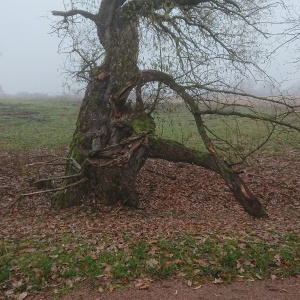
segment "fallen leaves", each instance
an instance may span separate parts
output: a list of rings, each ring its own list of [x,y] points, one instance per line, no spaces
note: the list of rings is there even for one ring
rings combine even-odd
[[[26,298],[28,295],[28,293],[26,292],[22,292],[24,293],[19,294],[17,298],[18,300],[22,300]]]
[[[218,277],[214,279],[213,283],[215,284],[219,284],[224,283],[224,280],[220,277]]]
[[[148,259],[150,260],[146,261],[146,263],[148,266],[153,268],[159,265],[159,262],[155,259]]]
[[[142,282],[139,282],[137,283],[133,286],[136,286],[134,287],[140,290],[148,290],[150,287],[150,285],[146,283]]]
[[[193,283],[190,279],[189,281],[188,279],[187,284],[189,287],[192,287]]]
[[[28,295],[28,293],[26,292],[20,293],[22,294],[16,294],[13,290],[9,290],[4,293],[7,298],[9,299],[24,300]]]
[[[134,287],[140,290],[148,290],[150,287],[151,282],[153,282],[153,279],[152,279],[148,277],[142,277],[135,280],[134,285]]]
[[[160,248],[157,243],[162,239],[172,239],[187,235],[193,235],[199,245],[204,245],[213,235],[217,236],[216,241],[228,238],[228,236],[237,236],[238,247],[242,253],[251,247],[250,239],[254,243],[261,241],[268,243],[275,268],[288,268],[292,263],[275,248],[281,241],[281,235],[296,231],[300,223],[299,205],[300,201],[299,178],[299,159],[294,154],[275,160],[271,158],[261,158],[244,174],[245,180],[249,179],[253,190],[262,196],[270,214],[270,220],[255,220],[248,216],[233,199],[230,192],[219,177],[213,173],[197,167],[184,164],[174,164],[159,160],[149,160],[139,176],[137,183],[141,200],[140,209],[135,211],[122,207],[117,210],[107,210],[101,206],[102,211],[88,212],[84,206],[55,212],[50,206],[50,200],[45,194],[26,199],[11,213],[4,213],[2,208],[12,200],[11,195],[28,188],[28,180],[34,176],[30,170],[21,169],[19,163],[15,166],[9,165],[10,158],[8,154],[1,156],[0,162],[1,172],[0,185],[9,186],[12,193],[0,193],[0,238],[16,250],[15,255],[39,255],[40,249],[36,241],[40,240],[45,244],[43,251],[49,259],[54,261],[50,267],[49,277],[55,284],[73,286],[75,279],[61,278],[62,274],[70,269],[70,265],[58,266],[57,261],[62,253],[76,253],[87,245],[91,248],[86,253],[82,253],[80,259],[87,255],[95,262],[103,252],[114,253],[122,250],[125,255],[130,255],[130,246],[127,241],[147,241],[149,246],[142,255],[146,257],[142,264],[148,268],[163,272],[174,265],[177,277],[182,279],[190,286],[195,288],[202,286],[193,279],[203,276],[202,270],[216,266],[218,262],[202,257],[190,257],[184,261],[181,257],[174,257],[172,251]],[[256,260],[245,258],[232,261],[237,273],[242,278],[247,270],[256,268]],[[103,274],[100,279],[108,284],[98,289],[110,290],[114,288],[112,283],[115,278],[112,264],[108,262],[102,266]],[[20,294],[15,292],[24,282],[18,276],[10,278],[11,286],[5,289],[7,294],[25,296],[25,292]],[[149,280],[134,281],[134,286],[138,289],[148,289],[150,284]],[[24,163],[36,159],[29,153],[21,159]],[[42,277],[42,270],[32,263],[32,271]],[[193,265],[189,278],[184,267],[188,264]],[[221,277],[216,277],[213,282],[220,285],[225,279]],[[73,236],[78,242],[65,241],[65,236]],[[255,271],[252,278],[263,279],[259,271]],[[275,270],[268,278],[275,280],[278,276]],[[119,279],[119,284],[129,284],[130,280]],[[185,240],[179,247],[190,248]],[[21,274],[21,270],[13,269],[13,274]],[[168,176],[152,175],[156,173]],[[13,241],[25,241],[20,244]],[[195,249],[190,249],[192,254]]]

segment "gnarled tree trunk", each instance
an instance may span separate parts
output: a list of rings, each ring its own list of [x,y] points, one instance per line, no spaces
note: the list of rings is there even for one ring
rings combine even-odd
[[[126,145],[120,146],[122,142],[134,135],[134,127],[129,123],[132,108],[126,107],[125,102],[117,96],[128,80],[138,72],[137,62],[139,45],[137,23],[126,18],[118,9],[123,1],[115,0],[103,0],[97,15],[87,16],[95,22],[99,39],[105,50],[106,55],[102,65],[93,69],[91,73],[90,78],[79,114],[74,135],[70,147],[70,155],[81,167],[80,173],[89,180],[82,184],[66,191],[59,193],[56,203],[61,206],[68,206],[76,204],[88,193],[93,190],[104,203],[113,204],[119,201],[135,206],[137,205],[137,195],[135,189],[135,181],[137,173],[144,164],[147,147],[146,143],[139,140],[126,141]],[[66,176],[78,172],[73,164],[69,164],[66,170]],[[126,158],[122,157],[125,146],[130,148]],[[68,179],[68,184],[75,179]]]
[[[138,203],[138,197],[135,184],[137,175],[148,156],[196,164],[212,170],[221,175],[236,197],[239,202],[248,213],[257,217],[265,217],[266,213],[259,201],[250,191],[236,173],[228,168],[219,158],[209,143],[194,101],[174,80],[171,76],[158,71],[139,72],[137,63],[139,47],[138,32],[137,28],[138,22],[134,17],[123,14],[120,8],[125,1],[117,0],[102,0],[99,12],[95,15],[80,12],[76,10],[68,12],[54,12],[55,15],[65,16],[71,16],[79,13],[92,20],[97,27],[98,37],[105,51],[106,55],[102,65],[92,70],[87,88],[79,114],[74,135],[70,147],[70,163],[66,169],[66,175],[80,173],[82,177],[88,179],[58,194],[56,204],[65,207],[77,204],[92,191],[104,203],[112,205],[119,202],[136,207]],[[182,97],[193,113],[199,132],[207,147],[208,153],[204,154],[194,151],[174,142],[159,139],[155,137],[155,125],[152,117],[144,112],[140,92],[140,86],[150,81],[158,81],[167,85]],[[129,94],[136,87],[136,103],[134,107],[130,107],[126,102]],[[71,176],[66,184],[70,185],[76,180]],[[158,7],[160,2],[155,2]]]

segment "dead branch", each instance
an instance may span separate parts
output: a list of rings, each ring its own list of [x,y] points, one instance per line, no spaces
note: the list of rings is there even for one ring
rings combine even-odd
[[[79,185],[87,181],[88,179],[86,178],[84,178],[76,182],[59,188],[44,190],[45,191],[40,191],[29,193],[21,194],[17,197],[15,201],[12,202],[12,203],[5,207],[5,209],[9,209],[15,205],[21,198],[31,196],[42,194],[55,192],[65,190]]]
[[[52,164],[59,160],[67,160],[68,158],[61,157],[57,157],[57,158],[44,162],[37,162],[25,165],[27,166],[25,167],[37,166],[35,165],[40,166],[38,165]]]
[[[81,166],[80,165],[74,158],[70,156],[71,157],[58,157],[52,160],[45,162],[39,162],[28,164],[27,163],[26,167],[38,166],[49,165],[65,165],[69,163],[71,163],[76,169],[81,170]],[[67,162],[63,163],[57,163],[55,162],[60,160],[64,160]]]
[[[80,173],[78,174],[76,174],[67,176],[53,177],[41,179],[34,182],[33,184],[38,184],[44,182],[45,182],[53,180],[60,180],[72,178],[79,177],[83,174]]]
[[[86,178],[84,178],[74,183],[58,188],[45,190],[43,191],[39,191],[31,193],[21,194],[18,198],[35,195],[47,193],[51,192],[55,192],[64,190],[81,184],[87,181],[88,179]]]

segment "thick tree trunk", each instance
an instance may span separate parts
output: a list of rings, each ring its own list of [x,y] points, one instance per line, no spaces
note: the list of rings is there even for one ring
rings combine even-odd
[[[75,205],[85,196],[92,192],[97,195],[100,201],[106,204],[112,205],[118,202],[135,207],[139,204],[135,183],[138,172],[144,164],[147,157],[160,158],[175,162],[183,162],[195,164],[214,171],[220,175],[233,193],[246,212],[255,217],[263,217],[267,215],[262,205],[235,171],[226,166],[218,157],[208,139],[207,141],[208,147],[212,147],[210,152],[201,153],[187,148],[176,142],[156,138],[154,134],[155,126],[153,119],[142,111],[129,111],[123,108],[122,115],[116,114],[116,106],[111,100],[114,96],[119,100],[129,93],[126,88],[117,93],[113,94],[112,89],[114,82],[108,73],[99,68],[98,74],[89,84],[80,111],[76,128],[70,148],[70,157],[82,166],[80,172],[88,180],[79,185],[59,193],[56,204],[63,207]],[[66,175],[71,175],[79,172],[77,164],[70,163],[66,170]],[[69,179],[67,184],[71,184],[73,179]]]
[[[66,207],[78,204],[81,200],[91,192],[97,195],[100,201],[106,204],[112,205],[118,202],[136,207],[138,204],[138,199],[135,184],[137,175],[146,160],[148,148],[148,141],[145,135],[138,132],[154,131],[155,126],[152,118],[143,113],[133,111],[129,113],[123,118],[116,114],[116,109],[114,105],[111,101],[113,84],[111,78],[107,75],[101,80],[98,79],[90,82],[84,99],[82,104],[70,148],[71,163],[66,167],[66,175],[71,175],[80,172],[82,177],[89,179],[81,185],[80,185],[59,193],[56,202],[59,206]],[[71,178],[65,183],[68,185],[81,178]],[[123,108],[122,115],[127,111]]]
[[[79,173],[81,177],[71,177],[65,182],[70,188],[60,192],[57,196],[56,204],[65,207],[77,204],[92,191],[103,203],[112,205],[119,202],[136,207],[139,203],[135,183],[137,175],[148,156],[192,163],[211,169],[221,175],[239,202],[248,213],[259,218],[267,214],[258,200],[246,186],[237,173],[226,166],[219,158],[208,138],[194,99],[167,74],[156,71],[146,71],[139,74],[137,65],[139,45],[137,27],[138,21],[124,13],[120,8],[125,1],[119,0],[102,0],[98,15],[87,14],[87,17],[94,21],[97,28],[98,36],[106,54],[103,64],[92,71],[77,121],[76,129],[70,147],[70,162],[65,170],[67,176]],[[144,112],[140,88],[146,81],[154,81],[161,82],[167,85],[182,97],[190,108],[195,118],[199,133],[210,153],[204,154],[189,149],[177,143],[154,138],[155,125],[153,119]],[[129,94],[136,87],[136,107],[129,107],[125,104]],[[69,15],[77,14],[77,10],[69,11]],[[55,14],[66,16],[67,13],[56,12]],[[72,185],[77,180],[83,184]]]
[[[98,14],[91,17],[95,23],[100,41],[105,50],[106,55],[103,64],[92,71],[83,102],[79,114],[74,135],[70,147],[70,153],[71,161],[76,163],[70,163],[66,169],[66,175],[71,175],[79,172],[77,165],[81,165],[80,174],[84,177],[90,179],[81,184],[58,194],[56,204],[64,207],[74,205],[91,192],[95,193],[104,203],[113,204],[119,201],[135,206],[137,205],[137,194],[135,188],[135,181],[138,171],[143,165],[147,147],[145,143],[138,143],[134,140],[127,140],[135,133],[134,126],[127,120],[132,115],[133,120],[136,116],[118,95],[130,78],[136,74],[138,70],[137,64],[139,44],[137,30],[137,22],[130,20],[118,9],[124,1],[114,0],[103,0]],[[129,149],[120,146],[125,140]],[[65,184],[70,185],[74,179],[69,179]],[[123,97],[127,98],[126,92]]]

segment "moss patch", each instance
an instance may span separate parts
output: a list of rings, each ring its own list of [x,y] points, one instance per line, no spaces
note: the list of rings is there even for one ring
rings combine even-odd
[[[155,133],[155,129],[156,125],[153,118],[150,116],[146,115],[142,115],[135,118],[131,121],[131,124],[133,128],[135,133],[147,132],[150,133]]]

